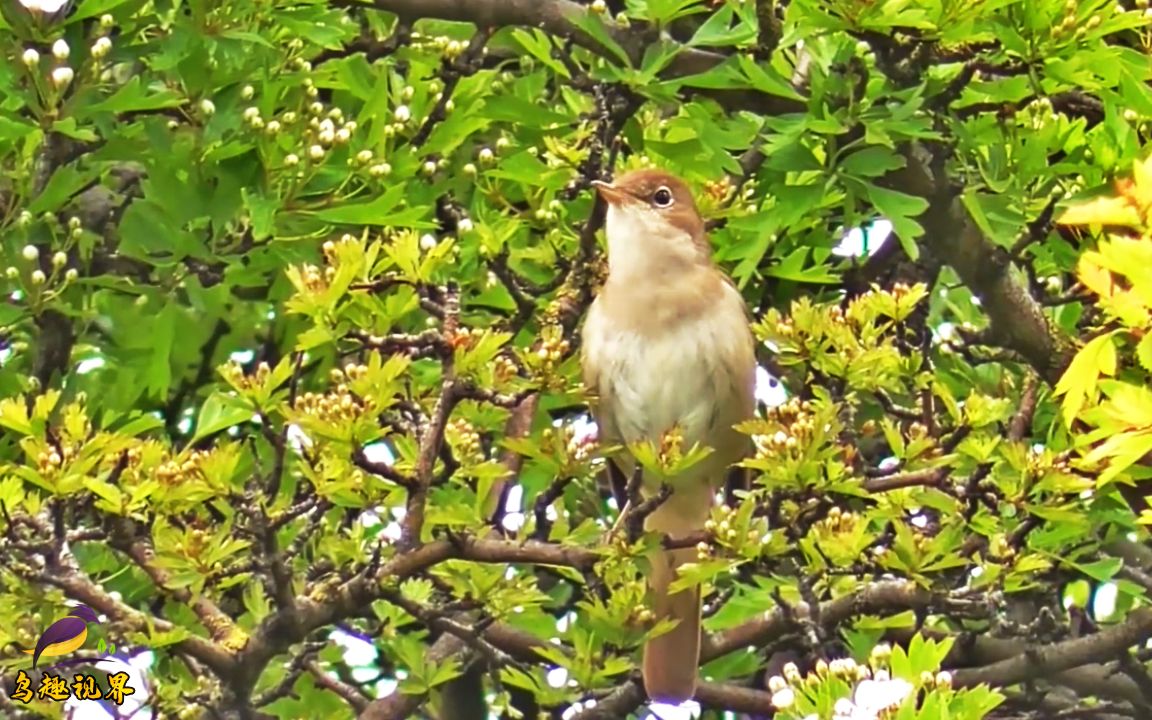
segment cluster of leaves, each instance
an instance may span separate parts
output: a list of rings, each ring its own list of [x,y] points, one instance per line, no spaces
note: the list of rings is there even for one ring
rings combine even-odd
[[[638,644],[654,632],[640,571],[660,538],[627,531],[605,539],[624,502],[603,479],[606,453],[582,427],[578,321],[604,271],[591,181],[628,167],[665,165],[694,183],[720,261],[747,298],[765,361],[791,396],[742,426],[757,448],[703,532],[677,586],[701,585],[707,602],[700,702],[710,709],[822,719],[861,710],[878,672],[909,684],[889,717],[926,718],[1050,712],[1027,679],[1118,658],[1139,685],[1145,659],[1103,643],[1066,644],[1108,622],[1141,643],[1152,568],[1132,491],[1148,475],[1152,166],[1142,160],[1114,198],[1099,198],[1050,223],[1058,201],[1097,192],[1140,156],[1152,122],[1147,3],[628,0],[570,3],[412,2],[82,0],[56,14],[6,2],[0,33],[0,209],[0,599],[3,662],[13,667],[66,600],[84,601],[106,618],[99,642],[157,653],[145,702],[161,717],[451,717],[469,705],[509,717],[627,717],[643,700],[635,670]],[[866,262],[837,250],[843,231],[880,217],[894,230]],[[644,465],[672,472],[702,456],[672,439],[637,451]],[[338,628],[373,647],[371,667],[352,667],[330,634]],[[1143,713],[1150,702],[1098,682],[1080,693]],[[1039,672],[1000,667],[1029,645],[1045,646]],[[4,716],[61,712],[48,704],[15,705],[0,686]],[[1029,352],[1086,341],[1071,363]],[[762,678],[785,654],[797,663],[783,678]],[[869,679],[844,659],[874,660]],[[1105,587],[1116,596],[1108,609],[1091,602]],[[1100,240],[1073,224],[1115,229]]]

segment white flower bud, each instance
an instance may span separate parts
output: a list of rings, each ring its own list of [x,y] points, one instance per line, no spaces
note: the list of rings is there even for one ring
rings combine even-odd
[[[64,266],[67,262],[67,255],[62,251],[58,251],[53,255],[52,259],[52,263],[54,267],[59,268]]]
[[[401,97],[404,102],[408,102],[412,100],[414,96],[414,87],[410,85],[403,87],[401,93]]]
[[[477,173],[477,166],[473,163],[466,163],[463,168],[464,173],[469,176],[475,176]]]
[[[280,121],[272,120],[266,123],[265,132],[269,135],[274,135],[280,131],[281,127]]]
[[[199,105],[201,112],[205,115],[210,116],[214,114],[216,110],[214,103],[206,98],[200,101]]]
[[[411,112],[407,105],[399,105],[394,112],[394,119],[400,123],[407,123],[411,118]]]
[[[489,148],[485,147],[480,150],[478,154],[478,158],[481,163],[491,163],[494,159],[494,152]]]
[[[25,228],[29,226],[34,220],[33,214],[27,210],[22,210],[18,217],[17,223],[20,227]]]
[[[299,158],[295,153],[291,153],[285,156],[284,161],[285,166],[290,167],[296,166],[299,162]]]
[[[28,48],[23,52],[22,59],[23,63],[29,68],[34,68],[40,63],[40,56],[39,52],[32,48]]]
[[[420,239],[419,243],[422,250],[429,251],[435,247],[436,247],[437,243],[436,237],[430,234],[425,234]]]
[[[52,52],[54,57],[58,60],[62,61],[67,60],[70,54],[70,49],[66,41],[59,39],[52,44]]]
[[[424,175],[430,176],[434,174],[437,168],[435,161],[426,161],[422,166],[422,171]]]
[[[62,89],[68,86],[74,78],[74,72],[71,67],[64,66],[56,68],[52,71],[51,78],[55,87]]]
[[[322,130],[317,137],[318,141],[323,145],[327,146],[333,144],[335,139],[334,134],[331,130]]]
[[[41,285],[45,283],[47,278],[44,272],[38,269],[31,273],[30,280],[33,285]]]
[[[99,23],[101,27],[107,29],[113,26],[115,22],[113,16],[110,14],[106,13],[101,15],[99,19]]]
[[[112,41],[107,37],[99,37],[93,44],[91,48],[91,54],[94,59],[102,59],[108,55],[112,48]]]
[[[71,282],[75,282],[78,278],[78,272],[75,268],[71,268],[66,271],[65,276],[66,281]]]
[[[33,245],[26,245],[22,250],[22,257],[29,262],[33,262],[37,260],[39,256],[39,251],[37,247]]]
[[[510,142],[506,137],[499,137],[496,142],[496,146],[497,150],[504,150],[509,146]]]
[[[465,233],[472,231],[474,228],[474,224],[470,218],[463,218],[459,220],[457,226],[459,231]]]
[[[369,169],[369,174],[375,177],[386,177],[391,173],[392,169],[388,163],[373,164]]]
[[[309,149],[309,157],[314,160],[320,160],[324,158],[325,152],[324,148],[319,145],[312,145]]]
[[[5,270],[5,275],[10,279],[15,279],[19,276],[19,272],[17,268],[13,266],[8,266]]]
[[[373,154],[371,150],[366,149],[358,152],[355,157],[357,162],[361,164],[368,164],[373,158]]]
[[[260,113],[259,109],[253,106],[250,106],[245,109],[242,116],[244,120],[250,122],[255,119],[260,117]]]
[[[351,134],[347,128],[341,128],[335,132],[335,143],[342,145],[346,144],[349,142]]]
[[[790,688],[786,687],[772,694],[771,699],[771,703],[776,709],[783,710],[791,706],[795,701],[795,692]]]
[[[245,85],[241,91],[241,95],[242,99],[247,100],[251,100],[254,96],[255,90],[252,85]]]

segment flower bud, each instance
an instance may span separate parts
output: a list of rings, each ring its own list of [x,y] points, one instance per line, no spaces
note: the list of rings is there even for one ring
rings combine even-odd
[[[199,106],[202,113],[207,116],[210,116],[214,114],[216,110],[214,103],[206,98],[200,101]]]
[[[66,271],[65,276],[66,281],[71,282],[75,282],[78,278],[78,272],[75,268],[71,268]]]
[[[299,158],[295,153],[291,153],[285,156],[284,161],[285,166],[290,167],[296,166],[299,162]]]
[[[241,91],[241,95],[242,99],[247,100],[251,100],[254,96],[255,90],[252,85],[245,85]]]
[[[106,13],[101,15],[99,19],[99,24],[101,28],[107,29],[112,27],[115,22],[113,16],[110,14]]]
[[[40,61],[40,55],[38,51],[32,48],[28,48],[23,52],[22,59],[23,63],[30,69],[36,67]]]
[[[70,54],[70,49],[66,41],[59,39],[52,44],[52,51],[53,55],[57,60],[62,61],[67,60]]]
[[[25,260],[29,262],[33,262],[37,260],[39,256],[39,251],[37,247],[33,245],[26,245],[22,250],[22,255]]]
[[[56,88],[61,89],[65,88],[70,84],[74,77],[74,72],[70,67],[64,66],[56,68],[52,71],[51,78],[53,83]]]
[[[92,57],[99,60],[107,56],[112,48],[112,41],[107,37],[99,37],[93,44],[91,48],[91,53]]]
[[[46,276],[44,272],[38,269],[31,273],[30,280],[33,285],[43,285],[46,281]]]
[[[54,267],[59,268],[64,266],[67,262],[67,255],[62,251],[58,251],[53,255],[52,259],[52,263]]]
[[[400,123],[407,123],[411,118],[411,112],[407,105],[399,105],[394,111],[394,119]]]

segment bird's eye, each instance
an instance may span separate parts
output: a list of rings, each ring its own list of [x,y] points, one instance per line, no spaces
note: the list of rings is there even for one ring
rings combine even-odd
[[[655,206],[659,208],[666,208],[671,206],[674,200],[672,192],[667,187],[661,186],[655,192],[652,197],[652,201]]]

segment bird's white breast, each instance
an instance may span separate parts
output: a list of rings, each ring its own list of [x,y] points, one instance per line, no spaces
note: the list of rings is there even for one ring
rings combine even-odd
[[[743,346],[750,343],[742,302],[736,290],[727,286],[712,308],[654,332],[640,332],[621,323],[614,323],[599,302],[594,304],[585,327],[584,340],[586,360],[598,369],[598,388],[591,388],[601,396],[600,413],[601,424],[614,441],[633,442],[641,440],[657,441],[675,425],[679,425],[687,447],[696,442],[711,444],[717,434],[730,432],[733,409],[746,405],[737,398],[743,387],[732,359],[749,357]]]

